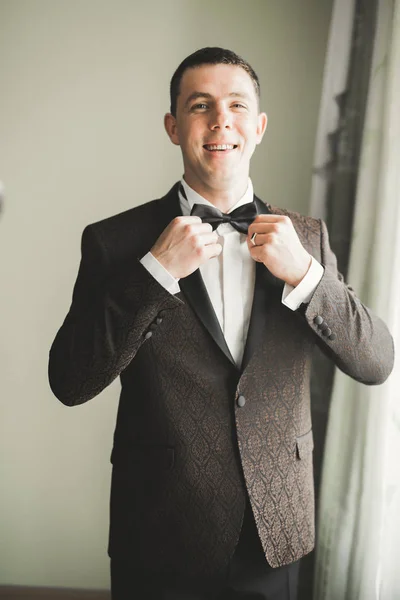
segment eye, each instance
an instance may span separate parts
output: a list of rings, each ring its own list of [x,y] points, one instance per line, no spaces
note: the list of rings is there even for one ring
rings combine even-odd
[[[244,104],[240,103],[235,103],[231,106],[235,107],[233,108],[246,109],[246,106]]]
[[[208,105],[204,103],[198,103],[192,106],[192,110],[203,110],[208,108]]]

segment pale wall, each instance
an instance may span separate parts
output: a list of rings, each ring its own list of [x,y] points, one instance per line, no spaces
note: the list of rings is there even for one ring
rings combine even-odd
[[[257,193],[270,202],[304,211],[308,204],[310,176],[331,0],[222,0],[147,2],[89,0],[4,0],[0,2],[0,175],[6,186],[6,205],[0,217],[0,369],[1,416],[0,421],[0,583],[16,584],[107,587],[109,581],[106,551],[110,470],[109,459],[119,386],[116,382],[97,399],[74,409],[64,407],[52,396],[47,381],[47,358],[50,344],[68,308],[79,259],[80,233],[86,224],[162,194],[182,175],[179,150],[171,145],[162,127],[163,114],[168,108],[168,84],[171,73],[184,56],[204,45],[223,45],[245,55],[260,75],[264,106],[271,120],[265,140],[254,159],[252,175]]]

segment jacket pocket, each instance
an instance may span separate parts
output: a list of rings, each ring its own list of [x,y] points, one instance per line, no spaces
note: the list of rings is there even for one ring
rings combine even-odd
[[[111,458],[111,462],[115,468],[120,468],[143,467],[151,469],[165,470],[169,470],[173,469],[175,462],[175,448],[161,445],[143,444],[131,444],[126,447],[119,445],[115,445],[112,451]]]
[[[301,459],[305,459],[313,450],[314,446],[312,428],[309,432],[296,438],[296,452],[297,458]]]

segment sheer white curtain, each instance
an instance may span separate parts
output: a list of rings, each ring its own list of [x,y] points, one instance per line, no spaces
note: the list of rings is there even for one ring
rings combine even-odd
[[[355,0],[335,0],[333,7],[330,26],[330,30],[325,61],[324,75],[314,155],[314,165],[311,189],[310,214],[316,218],[326,219],[326,200],[328,184],[328,179],[326,171],[328,163],[331,159],[331,151],[328,140],[328,136],[337,129],[339,121],[339,108],[336,99],[346,90],[348,69],[350,59],[355,9]]]
[[[397,360],[394,371],[385,384],[375,387],[364,386],[337,372],[335,379],[326,443],[320,501],[314,600],[400,600],[400,366]],[[386,321],[394,337],[396,348],[400,349],[400,0],[379,0],[377,24],[357,194],[352,245],[348,278],[364,302]]]

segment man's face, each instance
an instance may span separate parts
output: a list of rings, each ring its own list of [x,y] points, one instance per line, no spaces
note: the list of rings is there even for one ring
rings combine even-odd
[[[256,145],[260,143],[266,127],[267,119],[265,113],[259,114],[257,97],[253,82],[247,72],[239,66],[219,64],[220,65],[206,65],[186,70],[182,78],[177,104],[176,118],[168,113],[165,118],[165,126],[171,141],[181,147],[187,184],[195,188],[227,189],[241,180],[246,181],[249,173],[250,160]]]

